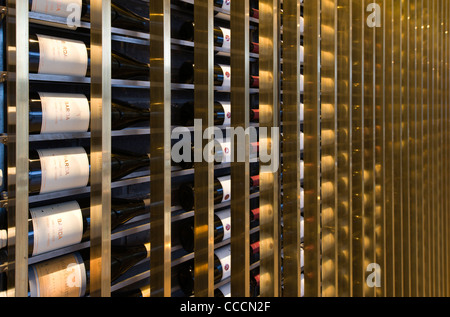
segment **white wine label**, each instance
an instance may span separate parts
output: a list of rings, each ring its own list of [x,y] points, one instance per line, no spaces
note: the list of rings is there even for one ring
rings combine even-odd
[[[33,0],[32,2],[31,11],[55,16],[59,16],[69,18],[67,17],[72,17],[78,21],[80,21],[81,17],[82,0]]]
[[[300,162],[300,179],[303,180],[304,178],[304,162],[302,159]]]
[[[223,101],[219,102],[222,106],[224,111],[224,121],[223,125],[225,126],[226,124],[227,126],[231,124],[231,103],[229,102],[221,102]]]
[[[5,230],[0,230],[0,249],[1,249],[7,246],[7,231]]]
[[[35,265],[29,266],[29,287],[31,297],[81,297],[85,295],[86,289],[86,272],[84,263],[79,253],[75,253],[46,261],[41,262]]]
[[[231,238],[231,219],[230,210],[223,210],[225,211],[217,212],[216,214],[222,222],[224,234],[223,237],[223,241]]]
[[[304,61],[304,47],[302,44],[300,47],[300,58],[299,56],[300,63],[303,63]]]
[[[218,179],[222,186],[223,191],[223,195],[222,202],[225,202],[230,200],[231,198],[231,180],[230,176],[226,176],[224,177],[220,177],[216,178]]]
[[[42,120],[41,133],[75,132],[84,132],[88,131],[90,119],[90,113],[89,102],[85,95],[79,94],[44,93],[40,92],[39,95],[41,100],[42,112]]]
[[[223,0],[222,7],[222,9],[228,11],[226,12],[230,12],[230,4],[231,0]]]
[[[89,160],[85,150],[81,147],[75,147],[71,148],[65,148],[51,149],[37,150],[40,160],[42,173],[40,193],[45,193],[83,187],[87,186],[89,179]]]
[[[302,210],[304,207],[304,190],[305,189],[301,188],[300,193],[300,206]]]
[[[226,284],[218,288],[222,293],[224,297],[231,297],[231,284],[229,283]]]
[[[300,92],[304,92],[304,75],[300,75]]]
[[[88,55],[86,45],[80,41],[58,38],[36,34],[39,42],[40,57],[38,73],[45,74],[67,75],[78,76],[86,76],[86,74],[88,63]]]
[[[229,277],[231,272],[231,245],[227,245],[227,246],[221,248],[215,251],[215,254],[219,260],[221,264],[222,268],[222,276],[221,280],[223,280]]]
[[[81,242],[83,233],[83,220],[80,206],[77,201],[72,201],[65,203],[57,204],[34,208],[29,209],[31,216],[33,225],[34,237],[33,256],[68,246],[76,244]]]
[[[304,105],[302,102],[300,105],[300,121],[303,122],[304,120]]]
[[[219,65],[222,70],[224,78],[223,79],[222,87],[225,89],[230,89],[231,85],[231,67],[227,65],[225,65],[219,64]]]
[[[230,163],[231,161],[231,142],[229,141],[226,141],[222,142],[217,142],[218,146],[219,146],[222,153],[222,158],[220,162],[218,163]]]
[[[224,39],[223,40],[222,48],[225,49],[229,50],[231,46],[231,30],[227,28],[219,27],[221,30],[223,34]]]

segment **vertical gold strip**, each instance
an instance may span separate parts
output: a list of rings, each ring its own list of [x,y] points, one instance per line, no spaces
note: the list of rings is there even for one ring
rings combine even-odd
[[[291,297],[301,297],[301,273],[300,250],[301,246],[300,225],[300,146],[299,138],[300,124],[300,30],[299,26],[300,14],[300,4],[298,0],[284,0],[283,5],[283,195],[283,218],[284,222],[283,243],[284,260],[283,264],[284,280],[284,296]]]
[[[150,212],[151,229],[150,234],[151,249],[150,264],[150,270],[151,296],[158,296],[171,297],[171,291],[171,136],[171,77],[170,14],[170,0],[151,0],[150,5],[150,114],[150,125],[152,129],[150,136],[150,175],[151,179],[150,186],[151,197]]]
[[[445,170],[444,178],[445,182],[444,186],[445,190],[444,194],[445,198],[445,216],[444,221],[445,235],[444,239],[445,243],[444,247],[445,249],[445,268],[446,278],[444,279],[446,287],[445,290],[446,291],[445,296],[450,297],[450,275],[449,268],[450,270],[449,247],[449,212],[450,208],[449,191],[449,181],[448,176],[450,172],[448,159],[450,159],[449,152],[449,108],[450,104],[449,85],[450,79],[449,75],[450,69],[449,58],[450,54],[449,37],[449,18],[450,20],[449,10],[450,6],[448,1],[444,1],[445,27],[445,43],[444,66],[444,70],[446,79],[444,85],[445,99],[445,130],[444,128],[445,142],[444,146],[445,152],[444,154]]]
[[[385,0],[378,0],[377,3],[381,9],[379,20],[382,26],[375,28],[375,121],[375,169],[374,173],[375,181],[375,186],[380,189],[379,196],[375,196],[375,237],[376,241],[375,246],[375,263],[379,264],[381,269],[381,287],[376,288],[376,296],[381,297],[386,296],[386,280],[387,276],[386,271],[386,219],[385,215],[386,207],[386,193],[385,174],[386,166],[384,158],[385,152],[385,108],[386,110],[385,96],[386,92],[385,87],[385,70],[386,66],[385,59],[385,35],[386,24],[384,11],[385,11]]]
[[[320,255],[320,137],[320,63],[320,8],[319,1],[310,1],[304,5],[304,20],[305,26],[304,39],[305,61],[304,65],[305,81],[304,106],[304,148],[307,149],[304,154],[305,169],[304,184],[305,202],[304,215],[305,223],[304,228],[305,260],[304,266],[305,284],[305,297],[315,297],[321,295],[320,282],[321,282]]]
[[[213,228],[214,214],[213,185],[214,169],[213,162],[208,162],[203,159],[203,150],[210,141],[211,137],[203,140],[203,147],[196,147],[194,169],[195,198],[194,229],[194,250],[195,254],[194,263],[194,293],[196,297],[213,297],[214,293],[214,237]],[[194,20],[196,32],[194,43],[194,80],[195,88],[194,92],[195,118],[202,120],[202,132],[209,128],[214,126],[213,114],[214,96],[214,89],[213,68],[214,64],[213,29],[214,25],[213,0],[196,0],[194,7]]]
[[[91,63],[91,170],[90,178],[91,192],[91,227],[90,237],[91,241],[90,258],[90,296],[95,297],[109,297],[111,290],[111,222],[110,216],[111,206],[111,76],[111,0],[106,0],[91,1],[91,47],[90,51]]]
[[[411,276],[410,259],[410,230],[411,226],[410,221],[410,197],[409,193],[410,185],[409,134],[409,113],[410,105],[409,94],[410,90],[409,71],[409,39],[410,35],[409,30],[409,0],[401,0],[401,6],[400,18],[401,23],[400,34],[401,40],[399,52],[400,58],[401,82],[399,94],[400,94],[399,123],[399,135],[401,158],[400,162],[401,172],[401,203],[402,217],[401,221],[402,229],[402,238],[403,264],[402,268],[403,282],[403,291],[402,296],[410,297],[410,285]]]
[[[352,57],[353,61],[352,74],[352,133],[352,200],[352,233],[353,245],[352,249],[353,273],[353,296],[359,297],[363,296],[363,287],[365,271],[363,267],[364,261],[364,247],[363,243],[364,235],[364,228],[363,224],[364,214],[364,154],[364,83],[364,41],[365,11],[364,2],[363,1],[352,1]]]
[[[234,159],[231,165],[231,225],[233,229],[231,233],[231,267],[239,269],[231,271],[231,296],[236,297],[250,297],[250,235],[250,205],[249,201],[250,189],[249,138],[245,137],[245,142],[239,137],[234,142]],[[249,53],[250,34],[249,29],[249,0],[231,2],[231,32],[233,39],[231,43],[231,83],[231,126],[235,129],[243,128],[246,132],[249,127],[250,114],[249,85],[250,72]],[[244,161],[238,161],[237,153],[245,149],[245,156]]]
[[[351,202],[351,150],[352,145],[350,141],[352,133],[351,124],[351,77],[350,73],[351,67],[351,34],[350,30],[351,12],[351,4],[349,0],[338,0],[337,5],[337,52],[337,62],[336,66],[337,72],[337,83],[339,88],[337,92],[337,133],[343,137],[337,138],[337,157],[333,157],[331,161],[334,165],[337,161],[337,170],[338,180],[348,180],[347,182],[343,181],[337,181],[338,203],[337,209],[338,223],[337,239],[338,247],[338,256],[336,265],[338,273],[337,288],[337,295],[346,297],[350,296],[352,290],[351,257],[350,259],[351,239],[350,233],[351,223],[350,217],[352,205]]]
[[[259,31],[260,57],[259,61],[260,89],[259,101],[260,105],[260,133],[265,130],[267,136],[266,143],[260,135],[260,147],[262,153],[269,153],[268,148],[269,140],[272,140],[279,131],[279,47],[278,38],[279,34],[278,25],[278,0],[259,0]],[[260,277],[260,293],[262,297],[278,297],[281,289],[280,278],[280,250],[279,245],[280,229],[280,196],[279,175],[280,171],[275,161],[275,155],[280,156],[274,151],[269,162],[260,162]]]
[[[368,18],[364,21],[363,30],[363,80],[364,84],[363,101],[364,106],[363,109],[363,150],[363,176],[364,196],[363,194],[364,206],[363,225],[364,233],[362,242],[363,244],[364,260],[362,264],[363,274],[363,293],[365,297],[374,297],[376,288],[371,284],[374,280],[367,281],[364,277],[368,268],[370,272],[370,264],[375,262],[375,210],[376,198],[380,196],[381,191],[380,187],[375,187],[375,156],[377,149],[375,146],[375,98],[376,94],[375,89],[375,45],[376,41],[375,36],[376,22],[376,17]],[[373,2],[372,0],[366,0],[364,3],[364,12],[368,9]]]
[[[336,27],[337,3],[333,0],[322,0],[321,19],[321,155],[322,165],[331,157],[335,161],[337,150],[337,138],[345,138],[348,133],[345,129],[338,131],[337,128],[337,84],[336,54],[337,36]],[[322,296],[326,297],[337,296],[336,292],[337,282],[336,270],[337,260],[337,241],[337,171],[334,165],[327,168],[322,168],[322,190],[321,194],[322,202]],[[348,184],[348,179],[344,177],[341,181]]]
[[[8,77],[7,88],[7,124],[8,142],[7,146],[8,188],[8,297],[26,297],[28,293],[28,145],[28,135],[29,129],[28,125],[29,67],[28,60],[29,48],[28,41],[29,37],[28,20],[28,2],[11,0],[7,4],[8,13],[6,23],[6,53]]]
[[[436,239],[437,233],[436,217],[437,213],[436,190],[437,192],[436,183],[436,107],[436,41],[436,0],[431,0],[430,7],[431,11],[430,22],[430,43],[431,41],[430,50],[431,61],[430,106],[430,126],[431,160],[431,187],[431,228],[432,240],[431,238],[432,252],[431,261],[432,265],[431,269],[432,273],[432,291],[431,295],[436,298],[437,294],[437,260],[436,262],[437,254],[436,247],[437,243]]]

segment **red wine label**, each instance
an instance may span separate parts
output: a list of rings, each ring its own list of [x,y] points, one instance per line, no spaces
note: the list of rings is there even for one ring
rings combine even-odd
[[[82,239],[83,229],[83,220],[80,206],[77,201],[72,201],[70,202],[40,207],[30,209],[31,216],[33,225],[34,237],[33,256],[75,244],[80,243]]]
[[[44,93],[40,92],[39,95],[41,100],[42,110],[42,120],[41,133],[51,133],[74,132],[84,132],[88,131],[90,119],[90,113],[89,102],[85,95],[79,94]]]
[[[222,48],[229,50],[231,47],[231,30],[227,28],[219,27],[221,30],[223,34],[224,39],[223,40]]]
[[[50,260],[41,262],[35,265],[29,266],[29,285],[31,297],[80,297],[85,295],[86,289],[86,270],[82,259],[78,252]]]
[[[66,18],[75,13],[77,15],[74,17],[78,22],[81,18],[81,14],[82,0],[33,0],[32,2],[31,11],[56,16],[66,17]],[[74,9],[78,7],[78,10]]]
[[[229,65],[225,65],[219,64],[219,65],[222,70],[224,79],[223,77],[223,81],[222,86],[226,91],[227,89],[229,90],[231,86],[231,68]]]
[[[226,102],[220,101],[222,102],[218,102],[222,105],[224,112],[224,120],[223,125],[230,125],[231,123],[231,104],[230,102]]]
[[[41,150],[37,150],[40,160],[42,172],[40,193],[45,193],[83,187],[87,186],[89,179],[89,160],[85,150],[81,147],[75,147],[71,148],[47,149]]]
[[[217,212],[216,213],[216,214],[222,222],[223,228],[224,233],[223,240],[226,240],[231,238],[231,217],[230,210],[223,210],[225,211]]]
[[[39,43],[40,56],[38,73],[43,74],[69,75],[72,76],[86,76],[86,74],[88,63],[88,57],[86,45],[80,41],[58,38],[42,35],[37,35]]]
[[[226,284],[218,288],[222,293],[224,297],[231,297],[231,284],[229,283]]]
[[[219,260],[221,264],[222,268],[222,277],[221,281],[229,277],[231,272],[231,245],[227,245],[215,251],[215,254]]]
[[[227,176],[223,177],[219,177],[217,178],[221,184],[223,191],[223,195],[222,202],[225,202],[230,200],[231,198],[231,180],[230,176]]]

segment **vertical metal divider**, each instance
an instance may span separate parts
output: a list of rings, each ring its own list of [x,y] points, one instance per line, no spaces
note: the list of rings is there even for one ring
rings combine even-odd
[[[399,108],[400,123],[399,130],[400,136],[399,148],[402,156],[400,161],[401,171],[401,199],[402,217],[401,221],[402,227],[402,238],[403,263],[402,267],[403,275],[403,292],[402,296],[410,297],[410,283],[411,279],[410,266],[410,230],[411,226],[410,221],[410,165],[409,150],[410,146],[409,141],[409,113],[410,103],[409,94],[410,90],[409,83],[409,24],[409,0],[401,0],[401,10],[400,17],[401,25],[400,32],[402,40],[399,52],[401,60],[400,68],[401,72],[400,99]]]
[[[353,296],[359,297],[363,295],[363,291],[365,280],[364,276],[366,271],[363,269],[364,257],[364,247],[363,243],[364,233],[363,218],[364,220],[364,154],[364,83],[364,42],[365,8],[362,1],[352,1],[352,57],[353,61],[352,74],[352,85],[353,87],[351,96],[352,100],[352,126],[353,130],[351,139],[352,145],[352,208],[352,233],[353,245],[351,258],[353,262]]]
[[[375,146],[377,150],[375,153],[375,169],[374,173],[375,183],[380,189],[379,197],[375,197],[375,263],[380,264],[381,274],[381,285],[376,290],[376,297],[386,297],[386,281],[387,277],[386,270],[386,200],[386,195],[385,174],[386,166],[384,158],[385,154],[385,111],[386,107],[385,98],[386,93],[385,84],[385,70],[386,66],[385,57],[385,36],[386,24],[384,11],[385,9],[385,0],[378,0],[377,3],[380,7],[382,11],[379,18],[381,23],[380,27],[375,27],[375,77],[374,75],[375,85]]]
[[[203,149],[213,140],[212,136],[202,139],[202,147],[196,147],[194,155],[195,162],[194,167],[195,200],[194,207],[194,277],[194,293],[196,297],[214,297],[214,234],[213,230],[214,214],[214,202],[213,198],[214,180],[214,170],[213,161],[205,161],[203,157]],[[196,32],[194,42],[194,82],[195,86],[194,93],[194,118],[202,120],[202,135],[205,130],[214,126],[214,81],[213,76],[214,62],[213,31],[214,23],[213,0],[196,0],[194,7],[194,20]]]
[[[231,165],[231,225],[233,229],[231,233],[231,267],[239,269],[231,270],[231,296],[236,297],[250,297],[250,187],[250,156],[249,152],[250,144],[249,136],[246,132],[244,140],[237,132],[241,129],[247,132],[250,125],[250,100],[249,91],[250,85],[249,80],[250,76],[249,53],[250,34],[249,27],[249,0],[231,2],[231,11],[230,22],[232,38],[231,45],[231,80],[231,125],[238,137],[233,139],[234,144],[233,151],[234,155]],[[244,153],[243,159],[239,154]]]
[[[304,21],[305,25],[304,40],[305,61],[304,66],[305,81],[304,106],[304,148],[307,149],[304,154],[304,163],[305,167],[304,174],[304,197],[305,201],[304,210],[304,232],[305,258],[304,262],[305,290],[305,297],[312,297],[321,296],[321,264],[320,259],[321,255],[320,244],[320,215],[321,211],[320,204],[320,188],[321,184],[320,163],[320,1],[310,1],[304,5]]]
[[[300,15],[300,4],[298,0],[284,0],[283,5],[283,126],[283,205],[283,220],[284,224],[283,235],[283,245],[284,259],[283,263],[284,283],[284,289],[283,296],[290,297],[301,297],[301,266],[300,251],[301,247],[300,224],[301,215],[300,210],[300,138],[299,134],[300,128],[300,29],[299,25]]]
[[[437,157],[438,163],[438,170],[437,174],[438,180],[438,203],[439,207],[438,212],[438,253],[438,264],[439,286],[439,296],[443,297],[443,261],[442,263],[443,255],[443,251],[442,247],[443,243],[443,228],[442,224],[443,206],[443,197],[442,193],[443,189],[442,184],[443,180],[442,175],[443,168],[442,151],[442,145],[443,107],[443,98],[442,85],[444,80],[443,75],[442,61],[443,51],[442,31],[443,29],[443,15],[442,0],[437,1],[438,22],[438,31],[437,38],[438,46],[437,58],[438,65],[437,67],[438,71],[437,82],[438,98],[437,121],[438,125],[437,134],[438,139],[437,143],[438,143],[437,149],[438,153]]]
[[[351,227],[351,166],[350,162],[351,152],[351,144],[350,140],[351,136],[351,77],[350,73],[351,67],[351,45],[350,28],[351,4],[349,0],[338,0],[337,5],[337,17],[336,15],[337,27],[336,31],[337,57],[337,85],[341,88],[337,90],[337,101],[336,105],[337,117],[337,133],[342,135],[337,141],[337,154],[332,160],[333,165],[337,164],[337,178],[348,181],[337,182],[337,193],[338,204],[336,211],[338,219],[337,229],[338,256],[336,266],[338,274],[337,287],[337,296],[342,296],[346,297],[350,296],[352,290],[351,257],[350,259],[351,241],[351,237],[350,233]],[[322,169],[329,167],[322,163]]]
[[[91,204],[90,211],[91,215],[90,250],[90,297],[109,297],[111,292],[111,221],[110,217],[111,205],[111,75],[111,0],[106,0],[91,1],[90,7],[91,11],[91,46],[90,50],[91,68],[91,141],[90,166]]]
[[[28,291],[28,192],[29,186],[28,182],[29,134],[28,116],[29,108],[29,55],[29,36],[28,1],[8,0],[7,5],[6,32],[7,85],[7,132],[8,136],[7,151],[7,158],[8,204],[7,208],[8,216],[8,273],[7,297],[27,297]]]
[[[375,27],[369,23],[377,22],[365,19],[363,29],[363,53],[364,61],[363,65],[364,89],[363,132],[363,156],[364,162],[363,166],[364,206],[363,229],[364,227],[363,244],[364,259],[362,268],[366,276],[367,269],[371,269],[370,264],[375,262],[375,233],[376,199],[381,192],[380,188],[375,185],[375,157],[377,149],[375,145],[375,98],[376,94],[375,87]],[[376,288],[369,284],[364,278],[363,291],[364,296],[369,297],[374,297]],[[365,12],[373,1],[366,0],[363,6]],[[369,280],[371,283],[375,280]]]
[[[418,213],[418,200],[417,163],[418,159],[417,144],[417,75],[417,0],[409,0],[408,8],[409,8],[408,20],[409,24],[408,26],[409,34],[408,38],[409,42],[408,66],[409,76],[409,96],[410,104],[409,109],[410,135],[409,141],[410,145],[409,152],[409,156],[411,161],[409,171],[410,177],[410,181],[409,185],[410,189],[411,209],[410,217],[411,225],[410,237],[411,245],[410,251],[411,259],[410,261],[411,265],[411,296],[417,297],[419,292],[418,285],[419,279],[418,272],[419,270],[418,265],[419,261],[418,252]]]
[[[449,184],[450,164],[448,160],[450,159],[449,150],[449,133],[450,135],[449,126],[449,118],[450,96],[449,92],[450,74],[450,66],[449,59],[450,53],[449,30],[450,20],[449,10],[450,6],[448,1],[444,1],[445,5],[444,9],[445,19],[444,17],[445,25],[445,41],[444,68],[446,80],[444,85],[445,99],[446,97],[445,108],[445,129],[444,133],[445,137],[445,143],[444,147],[445,151],[444,155],[445,167],[445,172],[444,176],[445,182],[445,190],[444,194],[445,198],[445,217],[444,221],[445,233],[445,264],[446,276],[445,280],[446,286],[446,291],[445,296],[450,297],[450,291],[450,252],[449,248],[450,244],[449,239],[449,212],[450,208],[449,189],[450,188]]]
[[[149,4],[150,30],[150,123],[151,131],[150,138],[150,175],[151,179],[150,186],[151,200],[150,209],[150,241],[151,245],[150,266],[150,280],[151,296],[171,297],[171,291],[171,21],[170,0],[151,0]]]
[[[269,151],[269,144],[275,144],[274,139],[279,139],[279,115],[280,111],[279,92],[279,55],[278,26],[279,12],[278,0],[259,0],[259,29],[260,57],[259,62],[260,88],[259,100],[260,104],[260,152],[270,154],[270,159],[266,162],[260,161],[260,284],[260,293],[262,297],[276,297],[280,296],[281,285],[280,280],[280,263],[281,259],[280,246],[280,235],[281,231],[280,222],[280,180],[279,159],[279,151]],[[263,130],[267,133],[265,137],[261,135]]]
[[[337,3],[333,0],[323,0],[321,11],[321,109],[320,118],[321,116],[321,152],[322,194],[321,193],[322,212],[322,296],[327,297],[336,296],[337,278],[336,272],[337,256],[337,236],[338,232],[337,219],[337,191],[338,187],[337,174],[337,170],[334,165],[326,168],[324,167],[326,160],[330,157],[335,160],[337,153],[337,140],[346,136],[348,132],[344,130],[337,131],[337,94],[338,88],[336,64],[337,66],[337,36],[336,27]],[[344,178],[338,181],[348,183],[348,179]]]
[[[431,134],[430,138],[431,148],[431,162],[430,166],[431,174],[431,229],[432,238],[431,240],[432,252],[431,261],[432,265],[431,269],[432,273],[432,291],[431,295],[436,298],[437,294],[437,264],[436,260],[437,256],[436,245],[437,245],[436,236],[437,228],[436,217],[437,213],[436,198],[436,152],[436,80],[436,44],[435,40],[436,30],[436,0],[431,0],[430,6],[431,8],[430,25],[431,35],[430,33],[431,45],[430,59],[431,61],[431,71],[430,108],[430,113],[431,121],[430,126]]]
[[[385,203],[386,253],[386,265],[385,269],[386,279],[386,296],[391,297],[395,295],[395,262],[396,258],[394,248],[395,243],[394,236],[394,199],[393,195],[394,181],[393,172],[394,168],[393,164],[394,160],[393,141],[393,84],[394,86],[393,74],[393,0],[386,0],[384,9],[384,19],[386,27],[384,31],[385,43],[385,109],[384,126],[385,148],[384,154],[385,166],[385,173],[384,177],[386,189]]]

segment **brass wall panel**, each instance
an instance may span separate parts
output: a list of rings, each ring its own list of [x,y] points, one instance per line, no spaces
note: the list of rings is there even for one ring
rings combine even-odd
[[[321,295],[320,236],[320,219],[321,215],[320,200],[320,191],[321,187],[320,180],[320,5],[319,1],[308,1],[304,7],[304,21],[305,25],[304,34],[305,64],[304,62],[305,85],[304,104],[304,148],[308,149],[304,154],[305,169],[304,186],[304,196],[305,202],[304,215],[305,223],[304,228],[305,260],[304,264],[305,288],[305,297],[315,297]]]
[[[91,1],[91,47],[90,51],[91,65],[91,149],[90,163],[91,165],[90,174],[91,198],[90,211],[91,215],[90,250],[90,296],[95,297],[109,297],[111,292],[111,161],[111,29],[111,1],[107,0]]]
[[[207,162],[202,158],[200,162],[197,158],[203,157],[202,149],[212,140],[204,138],[202,148],[196,147],[194,155],[195,159],[194,168],[195,199],[194,208],[194,251],[195,255],[194,262],[194,292],[196,297],[212,297],[214,293],[214,237],[213,228],[214,216],[213,185],[214,169],[213,162]],[[194,95],[194,118],[202,120],[202,132],[214,125],[213,115],[214,95],[214,80],[213,75],[214,55],[213,38],[214,16],[212,0],[196,0],[194,7],[194,21],[196,30],[194,42],[194,82],[195,86]]]
[[[301,297],[301,265],[300,252],[301,246],[300,223],[300,171],[300,69],[300,3],[296,0],[284,0],[283,5],[283,117],[283,213],[284,228],[283,233],[283,245],[284,259],[283,263],[284,285],[283,296],[292,297]]]
[[[263,153],[270,153],[268,149],[269,141],[274,137],[273,133],[280,133],[279,129],[272,131],[272,127],[279,128],[279,86],[279,30],[279,4],[277,0],[259,0],[259,72],[260,80],[259,85],[260,121],[260,129],[266,129],[267,140],[260,140],[260,148]],[[273,160],[266,163],[260,161],[260,283],[260,293],[262,297],[278,297],[281,291],[280,274],[281,259],[280,246],[280,187],[279,168],[275,169],[270,166]],[[272,157],[278,155],[280,153],[272,153]]]
[[[150,186],[151,197],[150,212],[150,220],[151,224],[150,237],[151,246],[150,269],[151,296],[158,296],[171,297],[171,291],[171,167],[171,52],[170,39],[171,29],[170,18],[171,20],[170,0],[156,0],[150,2],[150,125],[152,133],[150,135],[150,175],[151,179]]]
[[[8,77],[7,78],[7,131],[8,135],[7,152],[8,206],[8,274],[7,297],[26,297],[28,293],[28,161],[28,133],[29,129],[28,120],[29,88],[28,41],[29,37],[28,20],[28,2],[22,1],[8,0],[7,5],[8,14],[6,20],[6,56]]]
[[[240,138],[235,138],[234,151],[235,155],[231,167],[231,225],[233,229],[231,233],[231,267],[240,269],[231,271],[231,293],[233,297],[250,297],[250,198],[250,191],[249,136],[245,137],[245,142]],[[243,1],[232,1],[230,22],[233,39],[231,43],[231,83],[231,126],[236,129],[242,127],[245,131],[249,128],[250,115],[249,80],[250,76],[249,53],[250,34],[249,27],[249,0]],[[245,156],[244,161],[238,161],[237,153],[245,148]]]

